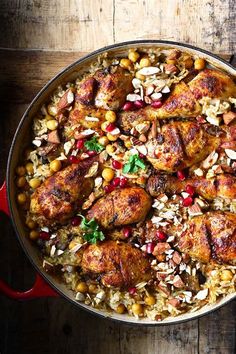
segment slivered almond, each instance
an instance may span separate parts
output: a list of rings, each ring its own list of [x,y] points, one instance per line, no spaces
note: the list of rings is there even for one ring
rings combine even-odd
[[[146,156],[147,154],[147,149],[145,145],[140,145],[142,146],[137,146],[137,150],[142,154]]]
[[[207,169],[211,167],[215,164],[218,159],[218,155],[219,156],[217,152],[213,151],[202,163],[202,167],[205,169]]]
[[[223,114],[223,119],[225,124],[228,125],[236,118],[236,113],[231,111],[227,112]]]
[[[154,87],[155,86],[151,85],[147,87],[145,93],[147,96],[151,95],[154,91]]]
[[[144,122],[146,123],[141,123],[136,125],[135,128],[140,134],[146,133],[149,129],[150,127],[150,122]]]
[[[236,151],[229,149],[225,149],[225,152],[228,157],[233,160],[236,160]]]
[[[153,139],[157,137],[157,122],[155,121],[153,121],[151,129],[151,136]]]
[[[141,100],[141,96],[137,94],[128,94],[126,98],[127,100],[128,101],[133,102],[139,100]]]
[[[190,216],[196,216],[201,215],[203,214],[201,209],[198,203],[196,203],[194,204],[188,208],[188,212]]]
[[[59,101],[57,105],[57,107],[59,111],[63,110],[67,108],[73,103],[74,99],[74,94],[71,88],[69,88],[64,94]]]
[[[156,74],[160,72],[160,69],[156,67],[151,67],[151,66],[149,67],[145,67],[139,70],[138,73],[142,75],[147,76]]]

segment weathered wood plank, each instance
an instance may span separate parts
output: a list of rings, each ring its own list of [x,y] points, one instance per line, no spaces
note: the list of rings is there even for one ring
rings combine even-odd
[[[163,0],[157,1],[153,0],[145,1],[140,0],[136,1],[131,1],[115,0],[115,14],[114,18],[115,34],[115,41],[120,41],[137,38],[140,39],[146,38],[151,39],[163,39],[174,40],[193,44],[211,51],[222,53],[232,53],[235,49],[235,44],[236,30],[235,25],[236,3],[233,1],[221,1],[223,0],[207,1],[186,0],[170,1]]]
[[[100,0],[96,1],[90,0],[49,0],[34,0],[30,1],[2,0],[0,3],[0,27],[1,33],[4,29],[4,36],[1,36],[0,43],[0,47],[15,48],[28,48],[62,50],[90,51],[103,46],[113,43],[113,0]]]
[[[206,317],[201,318],[199,321],[199,353],[204,354],[232,354],[236,352],[236,301],[234,301],[229,304],[223,307],[217,311],[210,314]]]
[[[172,40],[190,43],[209,50],[221,53],[232,53],[235,49],[236,26],[235,28],[236,3],[232,0],[227,1],[219,0],[210,1],[204,0],[177,0],[173,1],[159,0],[138,1],[108,0],[93,1],[89,0],[72,1],[62,0],[36,0],[28,1],[2,0],[0,4],[0,30],[5,32],[0,41],[0,47],[13,48],[31,48],[38,49],[90,51],[109,44],[126,40],[147,38]]]

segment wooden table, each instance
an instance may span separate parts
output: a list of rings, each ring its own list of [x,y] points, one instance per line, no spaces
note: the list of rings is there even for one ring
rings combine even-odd
[[[84,54],[105,45],[126,40],[149,38],[175,40],[194,44],[228,58],[235,52],[236,36],[235,18],[236,10],[235,0],[207,0],[149,0],[143,1],[117,0],[0,0],[0,62],[1,90],[0,94],[1,108],[1,178],[3,182],[6,166],[7,156],[13,134],[23,112],[38,90],[58,71]],[[235,352],[236,301],[203,318],[178,325],[153,328],[142,328],[123,325],[100,319],[76,308],[61,298],[47,298],[23,302],[17,302],[0,296],[0,353],[44,354],[48,353],[125,354],[207,353],[226,354]],[[25,289],[32,284],[34,272],[17,242],[10,221],[1,214],[0,257],[0,275],[16,288]]]

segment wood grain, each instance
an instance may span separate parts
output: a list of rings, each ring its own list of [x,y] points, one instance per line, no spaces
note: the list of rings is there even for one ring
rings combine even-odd
[[[0,5],[0,30],[5,32],[0,39],[0,47],[7,48],[63,50],[90,51],[103,46],[117,42],[134,39],[166,39],[189,43],[193,44],[208,50],[225,54],[232,53],[235,49],[236,26],[235,28],[236,2],[233,0],[216,0],[212,1],[204,0],[134,0],[78,0],[33,0],[29,1],[1,0]]]
[[[13,134],[22,115],[28,104],[45,83],[63,68],[88,52],[108,44],[125,40],[149,38],[175,40],[191,43],[222,55],[227,59],[236,51],[236,29],[235,24],[236,4],[234,0],[158,0],[125,0],[1,0],[0,5],[0,69],[1,132],[0,147],[1,154],[0,165],[0,181],[4,179],[7,157]],[[232,354],[236,352],[235,330],[236,326],[236,300],[215,312],[200,319],[173,326],[143,328],[124,325],[98,318],[76,308],[62,298],[42,299],[25,302],[19,302],[7,299],[0,295],[0,354],[7,354],[134,354],[192,354]],[[33,283],[34,272],[16,239],[13,228],[9,220],[0,213],[0,275],[16,288],[25,289]]]

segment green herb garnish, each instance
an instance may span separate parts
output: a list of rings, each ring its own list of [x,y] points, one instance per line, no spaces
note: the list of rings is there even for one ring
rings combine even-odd
[[[97,142],[97,138],[96,137],[92,137],[92,138],[84,143],[84,147],[85,146],[87,150],[94,151],[98,152],[98,153],[102,151],[105,148],[102,145]]]
[[[131,155],[129,158],[129,162],[124,165],[123,168],[123,173],[132,173],[137,172],[140,168],[144,170],[146,167],[145,163],[143,161],[138,155],[139,154],[134,154],[136,155]]]
[[[84,231],[85,229],[85,235],[84,233],[83,238],[88,242],[94,244],[98,241],[102,241],[106,238],[105,237],[102,231],[99,230],[99,226],[95,220],[94,218],[90,220],[87,220],[84,216],[79,214],[79,215],[82,219],[80,226]]]

